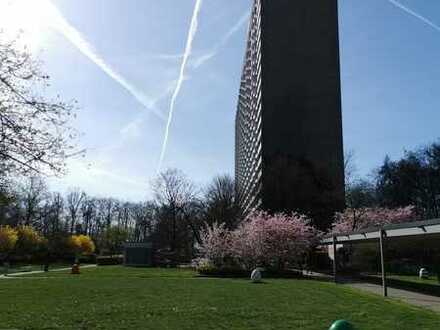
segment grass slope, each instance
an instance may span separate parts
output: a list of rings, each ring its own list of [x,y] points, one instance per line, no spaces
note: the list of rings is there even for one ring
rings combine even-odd
[[[327,329],[333,320],[343,318],[350,320],[360,329],[370,330],[377,329],[440,329],[440,315],[403,304],[328,283],[303,280],[267,280],[265,284],[253,284],[246,280],[197,278],[190,270],[138,269],[108,266],[99,268],[84,269],[79,276],[56,272],[0,281],[0,328],[37,329],[231,329]]]
[[[403,281],[412,282],[420,284],[426,284],[440,286],[440,284],[436,277],[432,276],[428,279],[421,279],[417,276],[397,275],[392,274],[387,276],[388,278],[395,279]]]

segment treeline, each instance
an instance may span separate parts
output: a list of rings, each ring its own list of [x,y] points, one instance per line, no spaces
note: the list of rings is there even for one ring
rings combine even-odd
[[[76,188],[65,194],[49,191],[44,178],[48,175],[61,175],[65,173],[67,159],[83,154],[85,150],[77,149],[78,132],[70,126],[71,118],[77,114],[77,101],[64,101],[62,97],[50,98],[43,91],[50,83],[50,77],[42,71],[41,62],[35,59],[26,47],[22,47],[15,38],[9,38],[0,30],[0,132],[0,226],[14,229],[23,226],[32,227],[56,246],[50,250],[62,253],[63,242],[72,235],[86,235],[92,238],[99,254],[113,254],[121,252],[121,243],[127,240],[136,241],[149,240],[153,242],[161,263],[191,260],[194,244],[200,241],[199,232],[203,222],[221,222],[232,228],[240,218],[234,195],[234,181],[228,176],[216,177],[209,186],[202,189],[195,186],[184,174],[177,170],[164,170],[151,184],[152,200],[135,203],[108,197],[102,198],[89,195]]]
[[[401,159],[396,160],[392,160],[387,156],[381,166],[373,172],[369,178],[356,178],[352,170],[348,170],[347,177],[346,197],[347,207],[355,209],[367,207],[378,207],[397,208],[409,206],[413,206],[419,218],[426,219],[436,218],[440,217],[440,143],[436,142],[411,151],[406,151]]]
[[[201,189],[195,186],[181,171],[170,169],[160,174],[151,182],[152,200],[141,202],[129,202],[110,197],[102,198],[91,196],[78,189],[72,189],[65,194],[49,191],[44,178],[35,176],[23,179],[19,182],[12,180],[4,180],[0,192],[0,226],[10,226],[14,228],[21,226],[31,226],[47,239],[65,237],[72,235],[89,235],[96,244],[97,253],[112,255],[121,253],[123,241],[152,241],[157,252],[157,263],[168,263],[188,261],[193,257],[193,246],[200,241],[199,232],[204,223],[222,222],[232,229],[241,216],[235,200],[233,179],[227,175],[217,177],[206,187]]]
[[[146,225],[145,216],[147,205],[136,203],[123,202],[113,198],[98,198],[88,195],[78,189],[72,189],[66,195],[58,192],[50,192],[43,177],[24,178],[21,182],[9,182],[2,192],[0,218],[0,224],[15,227],[23,225],[32,226],[45,236],[52,236],[60,233],[89,235],[97,241],[104,231],[115,226],[123,230],[130,231],[133,238],[140,239],[142,234],[146,232]]]

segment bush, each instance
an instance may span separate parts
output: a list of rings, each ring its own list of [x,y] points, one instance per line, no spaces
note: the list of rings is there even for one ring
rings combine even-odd
[[[96,264],[97,262],[97,256],[94,254],[89,254],[91,255],[86,255],[80,256],[78,260],[80,264]]]
[[[263,271],[263,278],[283,278],[294,279],[303,278],[303,274],[301,272],[292,270],[279,270],[273,271],[274,270],[270,270],[266,271]]]
[[[239,268],[235,268],[229,267],[218,268],[212,265],[206,265],[199,268],[197,268],[198,273],[203,276],[214,277],[223,277],[242,278],[246,278],[250,277],[250,272]]]
[[[18,234],[16,230],[8,226],[0,226],[0,254],[6,254],[6,255],[12,251],[15,247],[18,239]]]
[[[20,255],[37,254],[43,247],[47,245],[47,240],[38,233],[33,227],[29,226],[19,226],[17,229],[18,240],[15,248],[16,252]]]
[[[240,278],[249,277],[249,271],[247,271],[238,267],[229,266],[224,266],[218,267],[208,259],[204,258],[199,258],[194,260],[193,261],[193,265],[198,273],[203,276],[222,277],[236,277]]]
[[[218,268],[211,264],[203,264],[196,268],[198,272],[201,276],[214,277],[218,277],[241,278],[249,278],[251,274],[251,271],[236,267],[226,267]],[[300,272],[288,270],[281,270],[277,271],[271,270],[263,270],[262,273],[263,278],[300,278],[303,276]]]
[[[176,250],[177,251],[173,251],[169,248],[164,248],[166,249],[159,249],[154,251],[153,254],[153,265],[157,267],[177,267],[182,261],[186,259],[185,255],[180,251]]]
[[[395,274],[402,275],[418,276],[420,268],[422,268],[418,265],[417,261],[409,259],[405,259],[401,260],[393,260],[388,263],[388,267],[387,268],[388,272]],[[432,267],[428,267],[428,269],[430,268]]]
[[[219,224],[215,223],[211,226],[205,226],[204,230],[201,232],[202,248],[202,252],[204,259],[201,259],[202,264],[206,262],[205,266],[209,266],[206,264],[211,264],[218,268],[224,267],[228,260],[232,259],[233,256],[231,247],[233,243],[232,236],[232,232],[226,228],[226,224]]]
[[[105,250],[107,254],[112,255],[116,255],[120,254],[123,250],[123,244],[128,240],[129,234],[127,230],[122,229],[118,227],[109,227],[102,235],[102,246]]]
[[[95,245],[93,241],[89,236],[83,235],[71,235],[73,236],[69,237],[67,242],[69,247],[71,251],[78,255],[80,255],[85,254],[83,255],[92,254],[95,250]]]
[[[259,266],[277,271],[292,267],[301,267],[304,262],[306,255],[318,241],[320,233],[310,225],[310,220],[306,217],[295,213],[289,216],[284,214],[270,215],[264,212],[257,212],[252,215],[235,230],[230,232],[224,225],[215,224],[211,227],[207,226],[201,233],[202,244],[201,249],[201,256],[209,261],[215,268],[222,269],[236,268],[249,271]]]
[[[119,265],[123,264],[123,256],[121,255],[117,256],[98,256],[96,259],[97,266],[98,265],[102,266],[109,265]]]

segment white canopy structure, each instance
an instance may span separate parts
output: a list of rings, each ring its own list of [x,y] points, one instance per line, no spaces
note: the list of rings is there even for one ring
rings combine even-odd
[[[384,247],[386,241],[414,240],[421,239],[432,242],[434,246],[440,246],[440,219],[432,219],[434,220],[419,221],[397,224],[387,225],[380,227],[374,227],[348,233],[334,234],[326,236],[320,241],[321,245],[333,245],[333,252],[334,256],[333,261],[333,270],[335,281],[337,280],[337,245],[344,244],[357,244],[377,241],[380,245],[382,273],[383,294],[387,297],[387,291],[386,274],[384,256],[385,252]]]
[[[353,232],[333,235],[326,236],[321,242],[322,245],[332,245],[335,238],[337,244],[352,243],[361,243],[366,241],[377,240],[380,238],[380,232],[383,231],[386,237],[390,239],[400,237],[424,236],[425,237],[430,238],[430,236],[437,236],[437,239],[440,239],[440,219],[436,219],[432,220],[412,222],[399,224],[387,225],[380,227],[373,227]]]

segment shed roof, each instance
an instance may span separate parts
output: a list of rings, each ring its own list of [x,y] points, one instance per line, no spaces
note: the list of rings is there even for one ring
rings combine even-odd
[[[126,242],[123,244],[124,248],[152,248],[152,243],[150,242]]]

